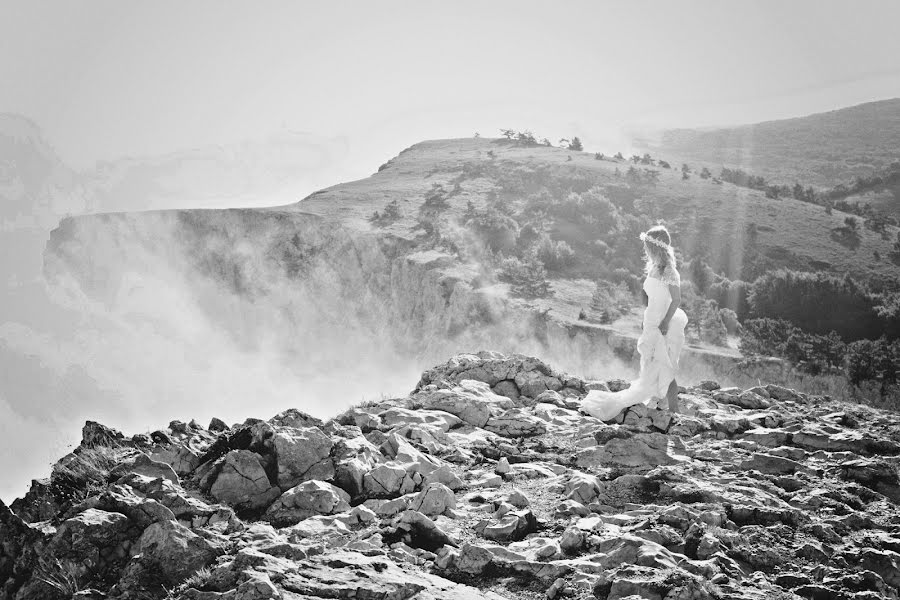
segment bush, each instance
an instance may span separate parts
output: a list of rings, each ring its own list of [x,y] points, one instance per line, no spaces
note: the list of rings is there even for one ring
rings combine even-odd
[[[553,241],[547,233],[541,233],[535,245],[535,250],[537,257],[549,271],[557,271],[569,266],[575,262],[575,253],[566,241]]]
[[[824,335],[818,335],[806,332],[790,322],[782,319],[762,318],[748,320],[744,323],[740,344],[741,352],[748,355],[764,355],[784,358],[798,366],[801,370],[814,374],[829,370],[837,370],[843,367],[847,346],[834,331]]]
[[[896,325],[887,321],[875,312],[876,299],[866,288],[847,275],[841,278],[822,273],[797,272],[783,269],[761,275],[752,285],[748,298],[752,317],[783,319],[811,333],[825,334],[835,330],[844,340],[873,339],[881,336],[888,325],[894,325],[888,337],[896,337]]]
[[[595,284],[595,289],[592,295],[590,310],[594,321],[601,323],[610,323],[629,310],[633,299],[632,294],[624,283],[614,283],[599,279]]]
[[[865,381],[879,381],[883,397],[888,385],[896,383],[900,361],[900,344],[897,340],[890,342],[883,337],[876,340],[861,340],[851,343],[847,348],[847,376],[851,383],[858,387]]]
[[[728,308],[720,308],[719,313],[720,319],[729,335],[736,335],[740,333],[742,327],[735,312]]]
[[[476,216],[468,221],[467,225],[475,232],[492,252],[510,252],[515,250],[520,227],[515,220],[492,207],[484,211],[477,212]]]
[[[710,285],[706,293],[707,297],[716,301],[724,309],[729,309],[735,312],[739,322],[747,318],[749,311],[748,297],[751,289],[751,284],[741,280],[731,280],[723,278],[718,281]]]
[[[527,298],[544,297],[550,290],[550,284],[546,277],[546,271],[543,265],[534,252],[530,252],[522,259],[511,257],[503,259],[500,266],[499,278],[512,284],[512,290],[514,294]]]
[[[395,199],[386,204],[382,212],[376,211],[371,215],[370,220],[371,221],[379,225],[383,225],[392,223],[402,218],[402,215],[397,200]]]

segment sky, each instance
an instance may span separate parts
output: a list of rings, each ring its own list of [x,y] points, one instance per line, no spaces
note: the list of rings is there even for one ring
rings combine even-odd
[[[729,125],[806,115],[900,95],[899,1],[720,1],[644,2],[491,0],[345,2],[249,1],[0,0],[0,111],[32,119],[64,163],[80,172],[124,156],[155,156],[193,148],[262,139],[281,132],[302,132],[312,148],[309,167],[322,170],[297,176],[303,192],[369,175],[407,146],[426,139],[499,135],[500,128],[527,129],[552,140],[579,135],[588,151],[628,152],[631,134],[654,128]],[[40,277],[41,252],[49,230],[1,230],[0,343],[0,499],[22,494],[30,477],[45,476],[49,464],[78,442],[80,423],[90,417],[135,433],[159,416],[178,418],[189,395],[194,416],[244,417],[246,397],[300,396],[294,372],[278,367],[279,350],[247,354],[222,332],[222,322],[247,308],[234,299],[217,299],[212,310],[173,272],[166,281],[139,280],[123,293],[117,312],[45,286]],[[373,374],[395,370],[398,389],[405,389],[417,375],[371,362]],[[349,395],[376,393],[361,375]],[[311,385],[327,398],[335,382],[326,377]],[[121,399],[146,396],[157,402],[137,407]],[[278,311],[261,308],[255,316],[266,323]],[[336,346],[325,358],[340,357],[344,348]],[[279,323],[252,331],[282,331]]]
[[[499,127],[527,129],[554,139],[579,135],[590,149],[612,151],[625,144],[628,132],[641,128],[736,124],[802,115],[900,95],[900,43],[893,26],[900,21],[900,4],[894,1],[620,2],[451,1],[313,2],[270,0],[263,2],[206,1],[172,2],[1,0],[0,5],[0,111],[21,113],[37,123],[68,165],[83,169],[100,160],[222,143],[286,129],[326,136],[348,136],[350,171],[364,177],[403,148],[423,139],[499,134]]]

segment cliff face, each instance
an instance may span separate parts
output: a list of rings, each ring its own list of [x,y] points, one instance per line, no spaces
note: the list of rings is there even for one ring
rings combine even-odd
[[[586,390],[607,384],[566,375],[535,358],[484,352],[458,356],[425,372],[411,394],[352,408],[325,423],[293,408],[266,420],[251,418],[232,427],[215,418],[208,426],[174,421],[162,429],[129,437],[95,422],[85,423],[81,445],[54,465],[51,478],[34,482],[27,496],[0,510],[0,597],[22,600],[78,597],[227,599],[300,598],[491,598],[897,598],[900,587],[900,523],[898,519],[900,434],[894,414],[774,386],[722,389],[712,381],[680,390],[681,415],[634,406],[605,423],[577,412]]]
[[[550,360],[571,372],[626,375],[621,365],[636,365],[635,337],[606,327],[562,320],[528,302],[509,298],[501,285],[481,282],[479,268],[437,249],[424,249],[420,240],[389,232],[368,231],[326,216],[285,209],[231,209],[102,214],[65,219],[52,233],[45,254],[44,274],[52,285],[70,283],[111,309],[127,303],[135,278],[150,276],[153,285],[186,290],[216,327],[232,333],[238,344],[252,349],[256,339],[271,336],[288,357],[307,357],[314,343],[338,356],[348,353],[364,362],[372,349],[419,369],[460,351],[484,347],[506,352],[521,351]],[[751,372],[733,356],[687,349],[681,367],[691,380],[714,376],[734,382],[759,376],[773,382],[784,373],[779,363]],[[174,320],[157,305],[160,321]],[[234,327],[237,319],[248,321],[243,328]]]

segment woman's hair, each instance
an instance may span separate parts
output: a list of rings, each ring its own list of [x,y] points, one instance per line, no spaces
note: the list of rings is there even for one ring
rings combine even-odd
[[[655,239],[667,246],[665,248],[648,240],[644,240],[645,266],[645,274],[650,276],[655,268],[660,275],[667,267],[676,268],[676,261],[673,249],[671,245],[671,237],[666,227],[662,225],[658,225],[649,229],[646,233],[646,237]]]

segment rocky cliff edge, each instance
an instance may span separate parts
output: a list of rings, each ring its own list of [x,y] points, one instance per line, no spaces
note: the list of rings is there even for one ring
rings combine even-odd
[[[714,598],[897,598],[900,587],[900,425],[895,414],[775,386],[722,389],[711,380],[681,390],[682,415],[634,406],[607,423],[578,413],[581,398],[592,387],[622,387],[622,382],[588,382],[562,373],[531,357],[484,352],[460,355],[426,372],[409,396],[357,406],[326,422],[291,408],[267,420],[252,418],[231,427],[216,418],[207,427],[173,420],[166,429],[129,437],[93,421],[85,424],[80,447],[54,464],[50,478],[35,481],[26,496],[0,509],[0,597],[14,599],[98,598],[224,600],[351,598],[381,600],[581,598],[709,599]]]

